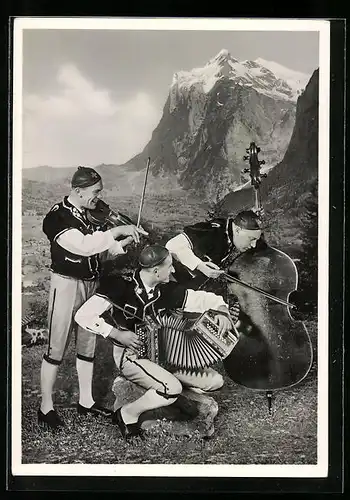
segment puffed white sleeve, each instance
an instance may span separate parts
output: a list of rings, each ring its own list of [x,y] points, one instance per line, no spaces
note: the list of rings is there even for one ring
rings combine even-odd
[[[179,234],[167,242],[165,246],[173,256],[190,270],[193,270],[203,261],[197,257],[192,250],[190,242],[184,234]]]
[[[100,335],[106,338],[111,333],[113,326],[108,324],[101,316],[103,313],[112,308],[112,304],[105,298],[95,294],[84,303],[77,311],[74,318],[77,324],[86,330],[98,335]]]
[[[210,309],[216,310],[222,306],[228,307],[222,296],[214,294],[215,293],[199,290],[187,289],[187,294],[183,309],[187,312],[195,312],[202,313]]]
[[[69,228],[56,236],[56,242],[65,249],[75,254],[87,257],[93,255],[98,254],[110,249],[115,254],[117,253],[124,254],[125,252],[119,241],[115,241],[111,231],[96,231],[92,234],[85,235],[77,229],[73,228]]]

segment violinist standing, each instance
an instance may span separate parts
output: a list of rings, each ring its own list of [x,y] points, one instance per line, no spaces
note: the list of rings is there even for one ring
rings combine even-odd
[[[194,288],[202,287],[209,278],[217,278],[223,273],[222,269],[228,260],[256,246],[262,234],[259,217],[253,210],[239,212],[234,218],[215,218],[209,221],[196,223],[185,227],[181,233],[167,241],[165,246],[172,254],[175,260],[176,278],[180,283],[189,284]]]
[[[72,329],[76,329],[76,364],[79,386],[79,402],[76,408],[79,414],[100,414],[109,417],[112,413],[95,402],[92,393],[93,364],[95,352],[96,336],[80,327],[74,323],[74,316],[79,307],[93,295],[98,284],[103,258],[113,259],[126,252],[125,247],[133,241],[139,242],[139,231],[134,225],[126,225],[115,227],[107,231],[102,231],[92,225],[86,214],[87,210],[94,209],[103,189],[102,178],[93,168],[79,167],[72,177],[70,194],[50,209],[43,221],[43,230],[50,243],[51,258],[50,277],[50,288],[48,310],[48,347],[42,361],[41,370],[41,405],[38,411],[38,423],[53,429],[64,426],[64,422],[54,409],[52,394],[57,375],[58,368],[61,363],[71,336]]]

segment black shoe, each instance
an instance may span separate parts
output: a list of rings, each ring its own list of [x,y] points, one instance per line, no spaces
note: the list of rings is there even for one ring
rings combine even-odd
[[[64,423],[55,410],[51,410],[46,414],[44,414],[39,408],[38,413],[38,424],[42,426],[44,426],[50,429],[51,430],[58,430],[64,427]]]
[[[138,422],[137,423],[129,424],[125,424],[121,415],[121,408],[119,408],[113,413],[112,418],[112,422],[118,426],[120,430],[123,437],[127,440],[133,437],[141,437],[141,439],[144,439],[144,435],[142,430]]]
[[[111,417],[113,413],[113,411],[107,408],[101,406],[96,403],[93,404],[92,407],[88,408],[83,406],[78,403],[77,406],[77,410],[78,414],[83,415],[91,414],[95,416]]]

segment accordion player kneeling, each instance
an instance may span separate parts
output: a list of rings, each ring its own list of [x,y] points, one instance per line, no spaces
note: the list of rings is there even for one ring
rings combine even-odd
[[[237,340],[237,336],[232,333],[233,324],[228,307],[221,296],[208,292],[191,290],[171,280],[171,276],[174,271],[171,254],[166,248],[158,245],[145,247],[139,256],[139,268],[130,276],[104,276],[95,294],[76,313],[75,320],[80,326],[113,342],[113,356],[120,373],[127,379],[144,388],[146,392],[137,400],[126,404],[115,411],[112,418],[119,427],[125,439],[142,433],[138,422],[140,415],[146,411],[172,404],[182,392],[182,384],[202,391],[215,391],[223,386],[223,377],[210,367],[214,362],[225,356],[225,344],[228,353]],[[169,312],[181,310],[183,314],[198,313],[195,321],[179,319],[186,322],[190,335],[183,334],[176,316],[168,315]],[[148,338],[148,343],[143,342],[142,337]]]

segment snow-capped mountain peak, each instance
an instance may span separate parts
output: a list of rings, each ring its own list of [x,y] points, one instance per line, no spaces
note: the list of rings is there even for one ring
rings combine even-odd
[[[217,65],[222,66],[226,63],[230,61],[234,63],[239,61],[231,56],[230,52],[226,49],[222,49],[214,58],[210,59],[206,66],[212,65],[216,63]]]
[[[187,92],[194,87],[201,89],[204,93],[208,93],[220,79],[225,78],[231,80],[233,84],[250,87],[261,93],[271,97],[295,102],[308,81],[309,76],[302,73],[291,70],[273,62],[266,61],[260,58],[254,61],[239,61],[231,56],[227,49],[222,49],[217,55],[209,60],[204,67],[196,68],[189,71],[180,71],[174,74],[171,89],[175,89]]]
[[[311,75],[310,75],[290,69],[277,63],[272,61],[268,61],[261,58],[257,58],[254,62],[268,69],[277,77],[285,81],[296,91],[305,88],[309,80]]]

